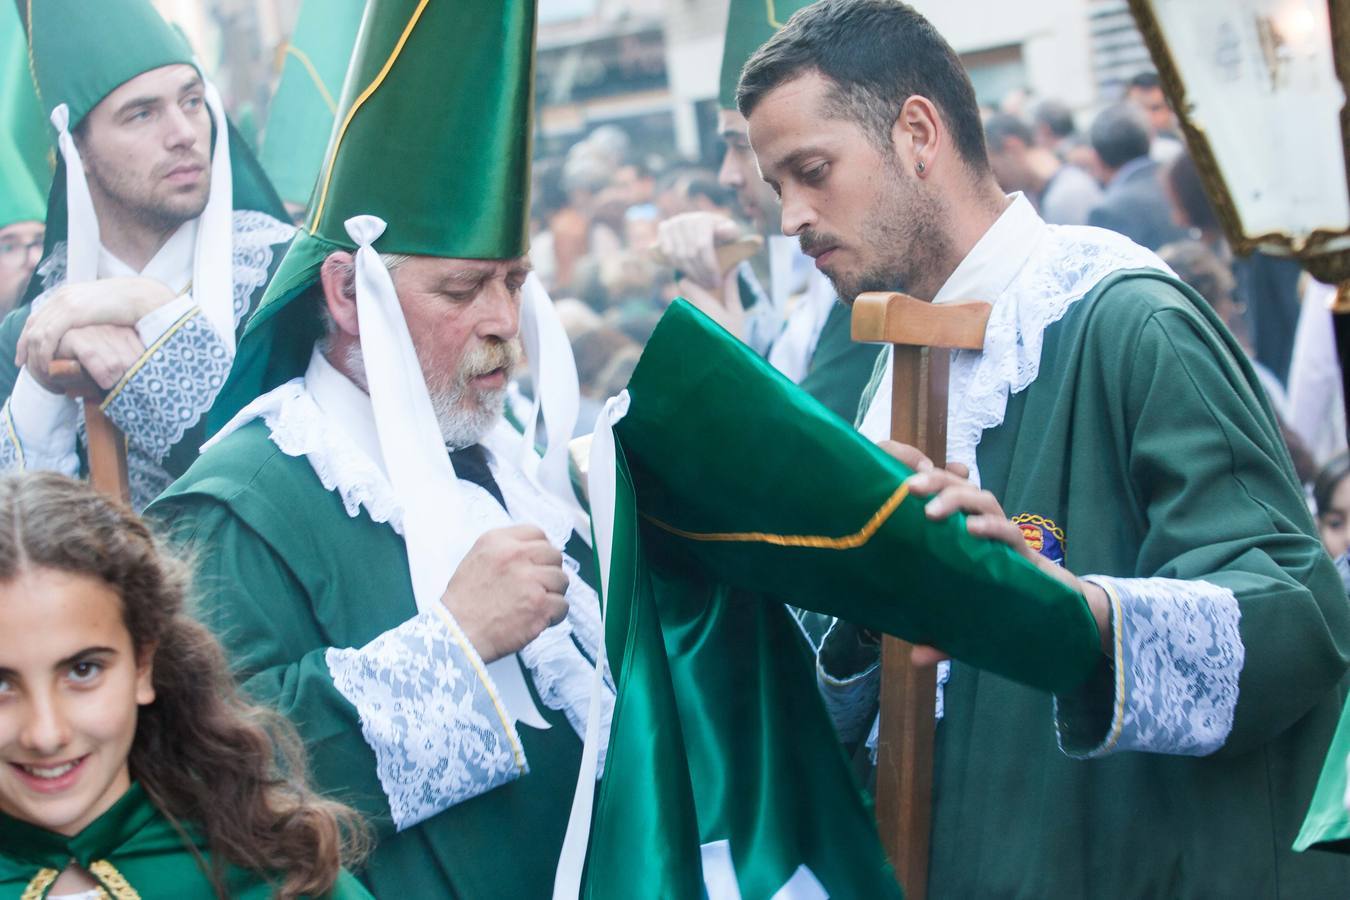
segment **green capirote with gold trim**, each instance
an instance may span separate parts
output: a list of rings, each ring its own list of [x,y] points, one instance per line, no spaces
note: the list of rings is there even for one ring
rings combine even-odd
[[[194,65],[194,55],[181,32],[168,24],[147,0],[18,0],[27,30],[29,54],[40,101],[46,117],[61,103],[68,104],[72,131],[104,97],[129,80],[154,69],[172,65]],[[249,147],[228,121],[234,210],[256,210],[286,222],[286,210]],[[67,236],[68,212],[64,161],[58,152],[47,205],[47,225],[43,263]],[[22,302],[28,304],[41,292],[42,280],[34,277]],[[56,131],[47,129],[51,147],[56,147]]]
[[[268,111],[259,157],[278,192],[286,202],[307,206],[321,168],[355,42],[366,4],[365,0],[306,0],[301,8],[293,33],[281,52],[280,77]]]
[[[476,259],[511,259],[527,252],[536,14],[535,2],[416,0],[371,0],[366,10],[307,221],[288,252],[242,339],[230,378],[221,393],[207,428],[214,432],[252,399],[305,371],[313,344],[322,331],[316,302],[296,302],[317,282],[322,261],[334,251],[356,249],[343,224],[354,215],[375,215],[388,224],[375,249],[385,253]]]
[[[47,897],[59,873],[73,863],[92,875],[106,896],[116,900],[130,900],[172,897],[182,900],[214,900],[218,896],[208,875],[215,860],[199,829],[190,823],[176,824],[156,807],[140,784],[134,781],[130,789],[99,817],[73,837],[58,834],[0,813],[0,900],[15,900]],[[267,877],[226,863],[218,868],[227,896],[244,900],[266,900],[274,895],[279,878]],[[331,900],[368,900],[370,894],[345,871],[327,897]]]
[[[0,4],[0,228],[24,221],[44,221],[46,216],[46,195],[52,172],[50,144],[46,120],[37,99],[28,61],[27,43],[16,8]]]
[[[718,101],[720,109],[736,111],[736,91],[743,67],[753,53],[773,36],[797,10],[810,4],[811,0],[730,0],[720,76]]]

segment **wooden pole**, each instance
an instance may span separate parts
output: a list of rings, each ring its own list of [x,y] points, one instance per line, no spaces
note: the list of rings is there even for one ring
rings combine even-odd
[[[50,379],[70,397],[82,401],[84,409],[90,473],[90,482],[97,491],[125,502],[130,502],[130,496],[125,437],[118,427],[104,414],[100,407],[105,393],[88,375],[77,362],[70,360],[53,360],[49,373]]]
[[[935,722],[936,674],[933,668],[915,668],[910,661],[913,645],[887,636],[882,647],[881,717],[877,763],[876,810],[882,841],[909,900],[925,900],[927,888],[931,827]],[[891,439],[918,448],[938,466],[945,466],[949,358],[951,349],[982,349],[984,333],[992,307],[986,303],[931,304],[900,293],[864,293],[855,300],[851,331],[855,341],[891,343],[893,348]]]

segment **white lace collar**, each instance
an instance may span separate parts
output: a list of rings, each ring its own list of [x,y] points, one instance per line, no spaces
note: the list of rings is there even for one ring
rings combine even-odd
[[[937,303],[966,299],[993,302],[983,350],[953,352],[949,394],[947,459],[968,465],[973,483],[980,484],[976,452],[984,432],[1003,423],[1009,397],[1027,388],[1038,376],[1044,332],[1108,275],[1124,269],[1151,268],[1171,272],[1156,255],[1118,234],[1100,228],[1046,225],[1024,197],[1018,195],[965,258],[935,298]],[[888,350],[886,366],[859,430],[872,441],[890,437],[891,356]]]

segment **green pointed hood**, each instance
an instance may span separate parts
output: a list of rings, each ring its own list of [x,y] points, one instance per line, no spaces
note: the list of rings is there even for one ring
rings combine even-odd
[[[22,221],[46,221],[46,197],[52,174],[50,147],[46,119],[39,104],[30,72],[25,35],[16,8],[0,3],[0,228]]]
[[[142,73],[171,64],[193,64],[193,51],[147,0],[19,0],[26,5],[33,69],[44,112],[48,117],[59,104],[66,103],[70,111],[70,126],[72,131],[101,100],[120,85]]]
[[[324,157],[353,48],[367,0],[307,0],[302,7],[293,34],[283,50],[280,79],[269,110],[260,154],[261,162],[284,201],[305,206],[309,201]]]
[[[369,0],[306,223],[288,251],[241,341],[233,370],[211,414],[208,430],[215,431],[253,398],[304,372],[315,340],[322,333],[317,303],[304,300],[330,252],[356,249],[343,224],[356,215],[374,215],[388,224],[376,247],[380,253],[483,259],[513,258],[527,251],[536,0]]]
[[[742,69],[752,54],[770,38],[798,10],[810,4],[811,0],[730,0],[724,44],[719,91],[719,107],[726,110],[737,110],[735,96]]]

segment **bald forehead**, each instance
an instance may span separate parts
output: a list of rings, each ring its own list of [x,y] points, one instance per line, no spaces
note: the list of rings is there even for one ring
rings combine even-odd
[[[410,274],[416,273],[417,278],[432,281],[459,289],[469,288],[498,278],[522,280],[533,268],[528,256],[523,255],[515,258],[486,260],[424,256],[411,256],[399,269]]]

